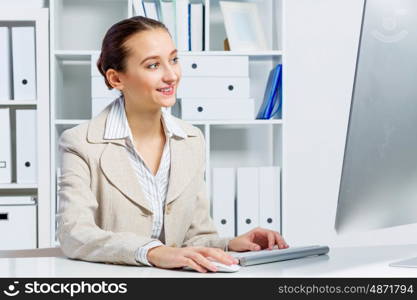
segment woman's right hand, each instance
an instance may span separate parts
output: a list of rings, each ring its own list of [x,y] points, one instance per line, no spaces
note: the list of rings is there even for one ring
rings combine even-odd
[[[175,268],[190,267],[196,271],[204,273],[209,270],[215,272],[218,270],[210,261],[209,257],[213,260],[227,265],[238,264],[237,260],[219,248],[199,247],[192,247],[176,248],[163,245],[149,249],[147,257],[149,262],[154,266],[167,269]]]

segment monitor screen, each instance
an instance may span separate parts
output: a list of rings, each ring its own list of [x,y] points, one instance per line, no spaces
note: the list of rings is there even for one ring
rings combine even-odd
[[[367,0],[365,2],[350,113],[338,202],[335,226],[337,233],[349,231],[361,231],[407,224],[417,222],[417,0]]]

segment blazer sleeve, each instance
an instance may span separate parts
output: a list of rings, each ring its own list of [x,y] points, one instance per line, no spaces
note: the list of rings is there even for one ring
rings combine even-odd
[[[198,173],[198,192],[196,198],[197,203],[196,204],[192,222],[186,234],[183,246],[200,246],[220,248],[226,251],[228,250],[228,242],[235,237],[227,237],[223,238],[219,237],[217,230],[211,217],[210,216],[210,203],[208,198],[206,185],[204,177],[205,171],[205,141],[202,133],[200,129],[198,129],[199,133],[200,143],[202,147],[202,163]]]
[[[60,139],[59,146],[61,157],[61,174],[59,186],[59,211],[57,215],[58,225],[58,230],[57,230],[60,246],[64,254],[70,258],[96,262],[101,262],[117,264],[124,264],[141,266],[145,266],[135,259],[136,250],[154,240],[143,236],[139,236],[131,232],[113,232],[104,230],[99,227],[96,222],[98,202],[90,187],[91,181],[91,174],[88,157],[83,153],[80,138],[75,134],[67,130],[62,135]]]

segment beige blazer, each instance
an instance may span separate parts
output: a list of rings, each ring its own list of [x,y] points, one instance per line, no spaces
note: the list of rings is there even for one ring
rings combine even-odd
[[[59,146],[61,158],[61,176],[59,182],[58,236],[62,250],[68,257],[83,260],[119,264],[142,265],[135,260],[135,253],[137,249],[151,241],[152,213],[151,207],[144,195],[127,153],[124,139],[103,140],[106,120],[109,111],[109,107],[90,121],[65,131],[60,138]],[[171,168],[164,215],[165,244],[172,247],[199,246],[215,247],[225,249],[230,238],[220,238],[210,216],[210,204],[207,198],[204,178],[205,164],[205,149],[203,135],[199,129],[179,119],[174,118],[187,134],[185,139],[170,138],[171,160]]]

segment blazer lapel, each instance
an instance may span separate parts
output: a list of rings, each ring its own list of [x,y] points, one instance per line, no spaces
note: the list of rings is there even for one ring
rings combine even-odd
[[[140,183],[129,159],[128,153],[124,147],[116,144],[109,143],[103,152],[100,159],[100,165],[103,172],[109,181],[122,193],[131,200],[152,213],[152,210],[140,186]]]
[[[171,165],[169,182],[166,200],[166,204],[168,204],[176,199],[181,193],[195,175],[198,170],[198,165],[199,159],[197,156],[198,149],[193,149],[192,139],[188,138],[184,139],[174,137],[170,139]]]

